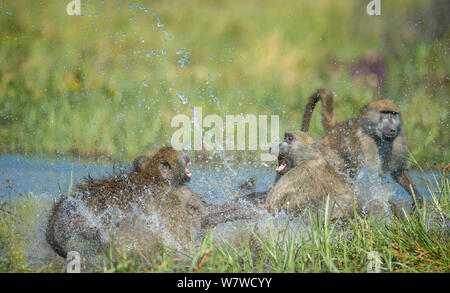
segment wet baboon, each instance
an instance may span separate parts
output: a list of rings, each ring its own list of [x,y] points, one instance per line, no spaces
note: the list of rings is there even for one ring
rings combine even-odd
[[[252,203],[255,207],[260,208],[265,208],[267,196],[269,191],[262,191],[258,192],[253,192],[249,194],[240,197]],[[269,189],[270,190],[272,186],[270,186]]]
[[[254,177],[250,177],[244,182],[239,185],[239,191],[243,191],[246,190],[251,191],[255,190],[256,178]]]
[[[338,169],[346,173],[353,179],[362,168],[368,167],[376,171],[382,177],[388,174],[412,195],[414,193],[420,206],[422,202],[422,198],[415,185],[408,174],[407,147],[407,141],[404,131],[399,107],[389,99],[377,99],[362,107],[359,115],[354,118],[335,124],[336,120],[332,105],[332,95],[318,95],[319,99],[313,95],[306,109],[302,127],[302,131],[308,131],[311,115],[315,104],[320,98],[325,97],[322,101],[326,103],[325,111],[327,118],[322,121],[327,134],[318,141],[318,146],[330,163]]]
[[[301,162],[316,155],[316,153],[312,154],[308,154],[309,148],[305,149],[303,153],[299,156],[292,156],[288,162],[285,156],[280,156],[280,146],[285,142],[287,143],[288,138],[291,134],[285,133],[284,142],[278,145],[275,145],[269,148],[269,153],[277,157],[278,157],[278,166],[276,169],[276,176],[274,181],[269,187],[267,191],[257,192],[253,192],[242,197],[259,208],[266,208],[266,203],[267,197],[270,191],[276,184],[282,176],[290,170]],[[304,143],[313,144],[315,139],[305,134],[302,138],[304,139]],[[293,133],[300,133],[300,131],[293,131]]]
[[[82,184],[77,186],[69,197],[62,197],[55,205],[50,216],[46,236],[49,243],[60,256],[65,257],[67,253],[75,243],[68,243],[70,236],[74,236],[75,241],[82,242],[97,247],[101,241],[100,236],[100,227],[108,227],[118,217],[116,212],[126,213],[131,211],[134,205],[148,213],[156,213],[163,222],[163,226],[174,235],[177,240],[191,235],[191,220],[186,208],[188,195],[184,195],[185,190],[183,184],[190,181],[190,174],[187,167],[190,162],[188,157],[180,154],[170,147],[163,147],[151,157],[146,160],[142,157],[136,158],[131,172],[114,176],[109,178],[98,179],[86,178]],[[96,225],[86,226],[88,214],[92,216],[97,220]],[[86,207],[87,212],[83,210],[82,206]],[[120,222],[114,224],[121,225]]]
[[[250,210],[244,207],[236,201],[227,202],[219,205],[209,204],[205,201],[202,195],[191,191],[187,186],[181,186],[179,190],[178,194],[183,203],[188,213],[192,216],[192,220],[195,221],[196,227],[199,231],[200,236],[209,229],[220,223],[242,219],[248,219],[254,216],[254,213]],[[133,168],[137,170],[141,168],[145,168],[148,159],[144,156],[140,156],[133,161]]]
[[[256,207],[259,208],[263,208],[265,207],[265,203],[268,192],[269,191],[255,191],[255,185],[256,181],[255,177],[251,177],[248,179],[243,183],[239,185],[239,193],[244,195],[236,199],[238,200],[243,199],[251,203]],[[243,194],[247,191],[254,191],[253,192],[246,194]],[[270,189],[272,185],[270,185],[269,188]]]
[[[93,225],[87,225],[87,219],[84,217],[78,201],[71,197],[62,196],[54,205],[49,216],[46,231],[46,240],[54,251],[61,257],[66,258],[69,251],[74,251],[81,252],[88,254],[95,253],[99,248],[101,244],[101,236],[98,229]]]
[[[337,173],[335,169],[329,165],[318,148],[314,140],[308,135],[302,131],[294,130],[285,133],[284,141],[279,145],[279,164],[277,171],[280,176],[278,181],[269,192],[267,200],[267,207],[269,212],[273,213],[279,210],[285,210],[293,212],[302,212],[308,207],[317,210],[323,210],[326,199],[329,195],[331,199],[337,201],[347,215],[351,216],[353,205],[353,193],[351,185],[346,181],[344,176]],[[342,216],[340,209],[335,207],[331,216],[333,219]]]
[[[68,251],[72,250],[96,253],[108,239],[102,239],[102,235],[114,229],[119,231],[128,230],[134,226],[135,214],[130,213],[136,207],[146,215],[152,214],[156,215],[161,229],[169,234],[176,242],[185,247],[196,236],[217,223],[250,217],[251,213],[235,205],[229,204],[218,206],[207,205],[200,195],[193,192],[184,184],[190,181],[191,175],[188,169],[190,161],[188,156],[178,152],[170,147],[163,147],[150,157],[139,157],[134,161],[131,172],[101,179],[93,179],[89,177],[80,185],[76,187],[69,197],[63,197],[55,204],[50,215],[46,235],[47,241],[59,256],[66,257]],[[152,232],[150,227],[146,230]]]

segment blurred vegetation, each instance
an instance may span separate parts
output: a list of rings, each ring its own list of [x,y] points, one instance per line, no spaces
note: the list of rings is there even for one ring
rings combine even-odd
[[[280,115],[281,133],[285,130],[299,127],[307,98],[318,86],[335,90],[337,116],[342,120],[354,116],[362,105],[379,96],[388,96],[400,105],[412,155],[423,165],[448,162],[449,92],[449,2],[417,0],[382,1],[382,16],[367,16],[366,1],[263,1],[259,0],[177,1],[170,0],[140,1],[82,1],[82,16],[68,16],[65,9],[69,0],[16,1],[0,0],[0,151],[26,154],[94,156],[101,154],[130,159],[150,148],[169,142],[174,129],[169,125],[173,116],[180,113],[190,115],[192,110],[180,99],[179,94],[184,95],[192,106],[202,106],[204,114],[235,114]],[[318,139],[323,132],[317,110],[310,133]]]

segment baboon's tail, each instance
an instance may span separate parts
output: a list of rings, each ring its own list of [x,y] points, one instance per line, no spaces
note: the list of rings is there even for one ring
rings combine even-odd
[[[301,130],[304,132],[308,132],[313,111],[317,102],[320,100],[322,101],[322,124],[326,132],[328,132],[337,124],[337,120],[334,113],[333,96],[328,90],[320,88],[310,98],[308,103],[306,106],[305,112],[303,118]]]
[[[58,200],[60,201],[56,202],[49,216],[48,223],[46,229],[46,239],[48,243],[57,254],[62,257],[65,258],[67,257],[67,251],[60,245],[56,239],[55,235],[56,231],[55,230],[59,227],[55,227],[56,223],[55,222],[62,204],[63,200]]]

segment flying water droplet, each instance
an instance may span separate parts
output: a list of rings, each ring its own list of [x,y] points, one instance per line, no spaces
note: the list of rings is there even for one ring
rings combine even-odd
[[[185,94],[179,93],[177,94],[178,96],[181,100],[183,104],[187,104],[189,103],[187,99],[184,95]]]

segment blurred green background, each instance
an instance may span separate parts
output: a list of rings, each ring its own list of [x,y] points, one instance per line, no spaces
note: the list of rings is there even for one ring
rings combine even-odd
[[[94,157],[101,155],[130,159],[150,148],[169,142],[174,130],[169,124],[174,115],[192,113],[187,104],[183,104],[178,94],[185,96],[191,105],[203,107],[203,114],[234,115],[241,114],[280,115],[280,135],[287,129],[299,128],[307,98],[318,86],[334,90],[336,112],[341,121],[357,114],[360,107],[376,97],[387,96],[400,105],[412,155],[423,165],[448,162],[449,94],[449,1],[430,1],[420,0],[382,1],[382,16],[368,16],[365,7],[371,1],[268,1],[264,0],[178,1],[169,0],[153,1],[81,0],[83,16],[68,16],[65,9],[70,0],[15,1],[0,0],[0,151],[4,153]],[[317,139],[323,134],[319,112],[315,112],[310,133]]]

